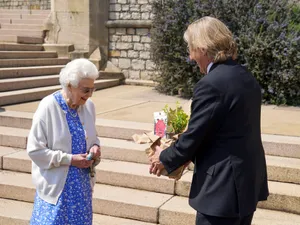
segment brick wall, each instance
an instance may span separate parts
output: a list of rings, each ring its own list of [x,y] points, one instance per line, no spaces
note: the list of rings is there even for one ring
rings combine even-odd
[[[51,0],[0,0],[0,8],[9,9],[35,9],[50,10],[51,8]]]
[[[109,58],[111,62],[122,70],[126,78],[135,79],[151,80],[156,73],[155,70],[155,66],[151,59],[150,49],[151,37],[150,38],[151,20],[153,17],[152,8],[150,2],[153,0],[110,0],[109,17],[109,22],[114,25],[109,26]]]

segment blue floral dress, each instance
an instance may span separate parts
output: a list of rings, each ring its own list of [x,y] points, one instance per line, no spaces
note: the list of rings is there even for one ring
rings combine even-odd
[[[73,166],[70,166],[65,185],[63,190],[56,205],[51,204],[42,200],[36,193],[33,211],[30,223],[32,225],[92,225],[92,191],[90,181],[89,168],[85,169],[81,169]],[[78,115],[75,110],[73,110],[67,106],[60,91],[53,94],[60,106],[66,113],[67,121],[72,138],[72,154],[82,154],[86,153],[86,147],[85,132],[81,123]]]

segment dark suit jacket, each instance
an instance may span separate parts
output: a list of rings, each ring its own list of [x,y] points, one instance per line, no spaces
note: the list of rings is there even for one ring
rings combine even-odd
[[[191,109],[191,116],[187,131],[181,135],[178,141],[173,145],[162,152],[159,158],[169,173],[189,161],[193,161],[195,166],[189,199],[190,205],[199,212],[208,215],[222,217],[239,217],[246,216],[255,211],[258,201],[265,200],[269,194],[268,190],[266,164],[264,150],[262,145],[260,124],[261,116],[261,88],[250,72],[231,59],[223,63],[213,64],[211,71],[195,85]]]

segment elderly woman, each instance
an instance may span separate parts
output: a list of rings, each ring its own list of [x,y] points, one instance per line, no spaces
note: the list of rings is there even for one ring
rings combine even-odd
[[[35,114],[34,115],[31,130],[28,138],[27,151],[29,156],[32,160],[32,175],[33,181],[36,187],[36,194],[33,211],[30,224],[35,225],[61,225],[65,224],[80,225],[92,225],[92,185],[90,173],[90,168],[94,162],[94,159],[99,162],[100,154],[100,144],[96,134],[95,121],[95,109],[94,105],[90,99],[94,90],[94,82],[98,75],[98,71],[95,65],[86,59],[77,59],[67,64],[60,72],[60,81],[62,89],[46,97],[41,101]],[[91,161],[87,156],[87,152],[92,152],[94,157]]]
[[[164,168],[170,173],[189,161],[193,161],[195,165],[189,199],[189,203],[197,212],[196,225],[250,225],[258,202],[268,198],[268,188],[265,156],[261,138],[260,122],[261,114],[261,88],[250,72],[236,62],[237,47],[232,34],[226,26],[220,20],[210,17],[204,17],[190,25],[183,36],[188,44],[191,60],[196,61],[202,73],[207,74],[195,85],[191,108],[191,115],[187,131],[183,133],[175,144],[163,151],[157,145],[156,152],[151,159],[150,173],[159,175]]]

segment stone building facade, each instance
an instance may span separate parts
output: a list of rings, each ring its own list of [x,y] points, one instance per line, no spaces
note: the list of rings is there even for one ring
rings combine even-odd
[[[113,64],[121,69],[126,78],[134,79],[151,80],[155,74],[155,66],[151,58],[150,47],[151,39],[151,35],[150,31],[151,27],[151,20],[153,16],[151,4],[151,0],[110,0],[108,28],[109,28],[109,59]]]
[[[9,9],[35,9],[50,10],[51,8],[51,0],[0,0],[0,8]]]
[[[76,50],[88,52],[90,54],[93,52],[96,46],[100,46],[101,51],[105,56],[104,58],[109,60],[123,72],[126,78],[146,80],[152,80],[157,73],[155,69],[155,65],[151,59],[150,47],[151,41],[151,31],[153,14],[151,4],[153,0],[74,0],[70,1],[64,0],[0,0],[0,8],[13,9],[51,9],[51,22],[53,26],[50,31],[47,43],[62,44],[74,44]]]

